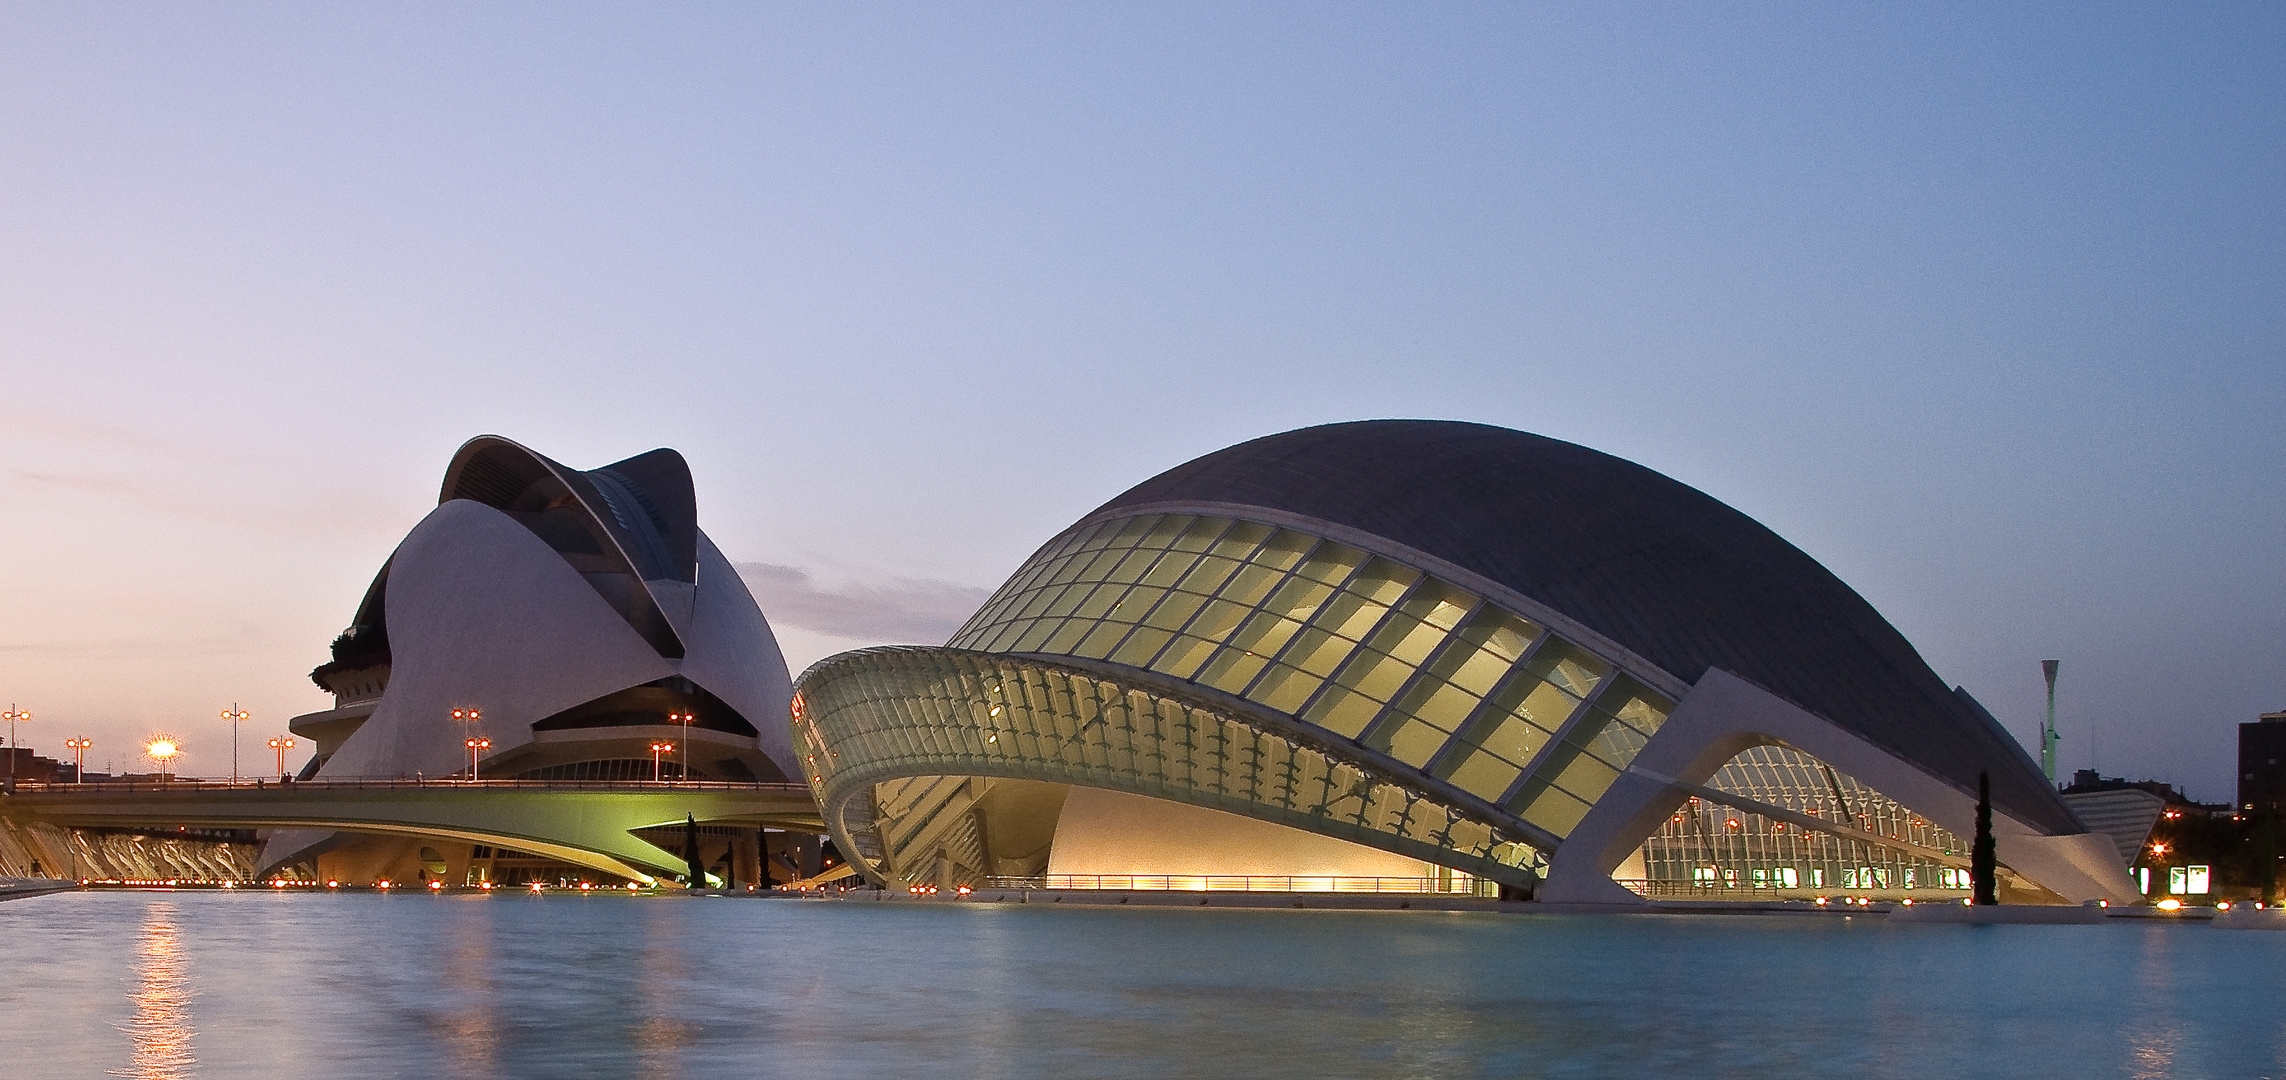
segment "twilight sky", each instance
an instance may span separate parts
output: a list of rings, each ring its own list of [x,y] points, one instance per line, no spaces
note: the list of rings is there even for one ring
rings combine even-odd
[[[1310,423],[1384,416],[1474,419],[1573,440],[1660,469],[1761,519],[1853,585],[2031,744],[2042,699],[2037,659],[2063,657],[2063,759],[2230,799],[2236,723],[2286,705],[2286,9],[2248,5],[1184,5],[16,4],[0,10],[0,701],[32,709],[29,746],[93,736],[95,769],[161,728],[187,739],[189,774],[229,772],[226,704],[254,711],[242,755],[328,699],[305,679],[393,544],[427,511],[455,446],[497,432],[580,468],[669,444],[692,461],[704,527],[747,572],[795,667],[860,643],[939,640],[1040,541],[1136,480],[1230,442]]]

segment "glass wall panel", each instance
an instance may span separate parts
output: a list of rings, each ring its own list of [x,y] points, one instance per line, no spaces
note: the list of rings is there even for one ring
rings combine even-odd
[[[1643,850],[1646,881],[1628,884],[1656,895],[1718,895],[1725,891],[1763,889],[1781,895],[1809,896],[1833,892],[1894,898],[1950,899],[1967,893],[1966,842],[1871,788],[1811,756],[1783,747],[1764,745],[1739,754],[1716,773],[1706,786],[1913,845],[1923,851],[1892,847],[1797,826],[1694,797],[1647,841]],[[1764,884],[1753,882],[1756,870],[1764,871]]]
[[[1200,683],[1317,725],[1520,814],[1552,790],[1577,803],[1592,801],[1662,723],[1673,704],[1630,677],[1613,677],[1610,662],[1479,596],[1385,557],[1292,530],[1212,516],[1142,515],[1094,525],[1034,559],[953,639],[955,647],[1096,657]],[[1575,713],[1583,720],[1559,753],[1549,747]],[[1564,820],[1572,811],[1550,801],[1537,821]],[[1601,688],[1603,694],[1582,712],[1580,702]]]

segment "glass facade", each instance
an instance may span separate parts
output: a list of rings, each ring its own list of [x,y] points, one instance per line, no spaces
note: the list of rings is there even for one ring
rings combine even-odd
[[[1740,753],[1719,771],[1705,786],[1956,857],[1959,866],[1909,851],[1808,829],[1694,797],[1648,840],[1643,850],[1646,881],[1631,883],[1656,896],[1740,890],[1809,894],[1894,896],[1968,891],[1967,843],[1898,803],[1812,757],[1780,746],[1762,746]]]
[[[1285,528],[1216,516],[1142,515],[1075,529],[1024,565],[949,642],[950,647],[995,652],[1070,655],[1138,667],[1221,690],[1331,732],[1395,762],[1451,784],[1560,838],[1568,833],[1671,712],[1674,703],[1585,649],[1460,587],[1350,546]]]
[[[1505,837],[1494,822],[1308,746],[1201,706],[1023,658],[946,650],[880,649],[844,655],[809,673],[795,701],[795,727],[808,777],[831,823],[840,823],[851,853],[887,876],[912,881],[937,873],[963,884],[1004,871],[964,811],[988,792],[995,777],[1109,788],[1237,813],[1387,850],[1496,881],[1529,886],[1545,868],[1542,853]]]

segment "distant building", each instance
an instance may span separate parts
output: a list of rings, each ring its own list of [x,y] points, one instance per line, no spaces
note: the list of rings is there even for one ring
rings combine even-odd
[[[316,751],[298,780],[473,778],[564,781],[649,781],[653,778],[784,783],[796,770],[788,725],[790,678],[770,627],[734,568],[697,524],[692,478],[680,454],[663,448],[592,470],[575,470],[505,439],[484,435],[462,446],[446,470],[437,505],[392,553],[312,680],[335,696],[335,708],[292,718],[288,728]],[[259,869],[326,860],[321,872],[351,880],[463,877],[472,843],[415,841],[317,829],[282,829],[268,836]]]
[[[2239,771],[2237,807],[2242,810],[2278,810],[2286,800],[2286,753],[2286,711],[2261,714],[2258,721],[2239,725]]]
[[[22,782],[57,782],[71,780],[71,769],[68,763],[59,764],[56,760],[35,754],[31,749],[22,747],[0,747],[0,775]]]

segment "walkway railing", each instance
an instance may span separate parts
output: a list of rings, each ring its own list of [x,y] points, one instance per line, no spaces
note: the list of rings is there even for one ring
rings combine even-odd
[[[1970,895],[1966,889],[1920,888],[1915,889],[1838,887],[1829,888],[1732,885],[1718,883],[1711,885],[1694,882],[1670,880],[1615,879],[1618,884],[1648,898],[1734,901],[1739,900],[1808,900],[1818,896],[1841,897],[1871,897],[1884,900],[1913,897],[1917,902],[1949,900]]]
[[[1494,885],[1460,873],[1445,877],[1264,876],[1258,875],[1044,875],[1028,877],[986,877],[987,888],[1156,891],[1333,892],[1493,895]]]
[[[119,793],[276,790],[309,791],[428,789],[478,790],[585,791],[653,794],[697,791],[796,794],[808,795],[808,785],[797,783],[751,783],[716,781],[488,780],[473,781],[440,777],[293,781],[249,779],[239,781],[175,779],[165,781],[111,780],[83,783],[17,781],[8,786],[18,793],[114,795]]]

